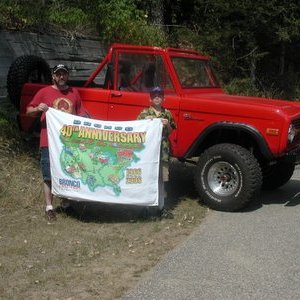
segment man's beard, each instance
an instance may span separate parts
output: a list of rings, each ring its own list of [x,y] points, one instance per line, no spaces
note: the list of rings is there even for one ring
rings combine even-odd
[[[65,88],[67,85],[67,81],[59,79],[60,80],[53,79],[55,85],[60,88]]]

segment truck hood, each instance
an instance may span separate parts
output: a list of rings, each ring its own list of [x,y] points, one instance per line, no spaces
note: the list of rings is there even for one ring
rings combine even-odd
[[[270,119],[286,117],[293,119],[298,117],[300,117],[300,103],[291,101],[257,97],[241,96],[237,96],[220,93],[209,93],[203,94],[184,95],[185,101],[191,102],[197,101],[197,106],[199,106],[202,111],[207,109],[211,110],[211,105],[214,104],[214,110],[218,110],[218,113],[240,116],[256,117],[266,119]]]

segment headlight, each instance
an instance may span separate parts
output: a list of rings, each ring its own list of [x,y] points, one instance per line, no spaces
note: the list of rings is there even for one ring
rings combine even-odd
[[[294,125],[292,123],[289,127],[288,134],[288,139],[289,143],[292,143],[294,139],[296,134],[296,130]]]

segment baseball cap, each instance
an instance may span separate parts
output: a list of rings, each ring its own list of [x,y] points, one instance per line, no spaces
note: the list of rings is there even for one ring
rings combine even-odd
[[[156,96],[159,96],[164,97],[164,90],[160,87],[156,86],[158,87],[154,87],[150,92],[150,97],[153,98]]]
[[[54,75],[57,71],[61,70],[63,70],[68,73],[69,73],[69,70],[67,66],[63,64],[59,64],[57,65],[54,67],[53,67],[52,71]]]

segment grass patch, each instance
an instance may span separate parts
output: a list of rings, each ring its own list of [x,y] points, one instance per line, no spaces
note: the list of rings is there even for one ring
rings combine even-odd
[[[141,276],[158,262],[164,254],[175,247],[201,223],[207,209],[199,204],[192,180],[193,167],[177,163],[172,166],[172,178],[168,187],[170,198],[168,205],[174,214],[174,219],[169,220],[143,216],[141,208],[124,206],[104,205],[92,203],[74,203],[75,215],[60,214],[56,223],[49,223],[45,220],[41,179],[36,145],[25,143],[13,122],[14,114],[7,109],[3,112],[3,104],[0,116],[0,167],[1,171],[0,186],[0,299],[114,299],[119,297],[137,282]],[[55,199],[55,205],[59,205],[59,199]]]

